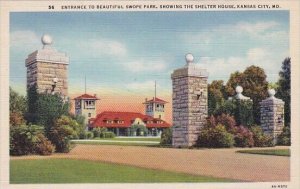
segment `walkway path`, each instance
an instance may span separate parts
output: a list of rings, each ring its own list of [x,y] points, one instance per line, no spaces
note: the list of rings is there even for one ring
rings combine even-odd
[[[236,153],[237,148],[231,149],[183,149],[161,148],[151,147],[129,146],[99,145],[78,145],[69,153],[67,154],[56,154],[48,157],[57,158],[71,158],[101,161],[123,164],[132,165],[140,167],[165,170],[200,175],[204,175],[223,178],[227,178],[245,181],[289,181],[290,173],[290,157],[274,156],[260,155]],[[48,158],[44,156],[27,156],[22,158]],[[279,149],[283,147],[275,147]]]

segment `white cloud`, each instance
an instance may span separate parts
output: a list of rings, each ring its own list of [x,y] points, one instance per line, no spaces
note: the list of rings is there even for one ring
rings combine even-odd
[[[28,30],[22,30],[18,31],[14,31],[10,33],[10,46],[14,48],[31,49],[37,49],[37,47],[42,46],[40,39],[41,36],[38,36],[35,32]]]
[[[254,62],[262,60],[265,58],[267,58],[269,54],[265,49],[261,48],[251,48],[253,49],[249,49],[247,53],[247,58],[250,62]]]
[[[87,42],[86,44],[87,48],[94,52],[98,54],[102,54],[112,56],[124,56],[127,54],[127,50],[125,45],[115,40],[105,39],[98,39],[96,40],[92,40]]]
[[[128,71],[135,72],[152,71],[150,72],[157,71],[162,71],[166,69],[166,62],[162,60],[148,60],[146,61],[142,59],[138,60],[136,60],[127,62],[122,64]]]
[[[236,30],[238,32],[245,32],[252,35],[257,35],[258,33],[262,33],[279,25],[278,23],[273,21],[268,21],[270,22],[258,22],[254,23],[242,22],[237,23],[235,26],[230,26]]]
[[[233,24],[220,25],[216,27],[211,29],[188,33],[183,35],[182,38],[187,44],[197,48],[201,51],[209,51],[213,49],[213,45],[216,45],[226,43],[233,43],[236,41],[240,43],[245,40],[257,40],[266,44],[271,45],[275,43],[287,43],[289,35],[287,31],[282,29],[279,23],[272,21],[268,21],[264,22],[262,21],[253,23],[247,22],[240,22]]]
[[[277,81],[278,77],[278,73],[281,68],[281,63],[286,55],[287,56],[286,52],[282,52],[277,56],[273,56],[271,49],[257,48],[252,48],[247,51],[245,56],[238,57],[218,58],[206,57],[202,57],[199,62],[199,65],[203,68],[207,69],[210,75],[209,80],[218,80],[223,79],[221,80],[227,81],[231,73],[238,71],[242,72],[248,67],[252,65],[258,66],[264,69],[267,76],[267,80],[271,82]],[[277,57],[284,57],[281,59]]]

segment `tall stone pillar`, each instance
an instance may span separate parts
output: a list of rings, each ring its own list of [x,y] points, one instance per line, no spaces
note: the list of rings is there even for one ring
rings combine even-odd
[[[275,97],[275,90],[273,89],[269,89],[268,92],[270,97],[260,102],[261,122],[261,126],[265,134],[272,136],[274,139],[275,144],[277,140],[277,136],[281,134],[283,130],[284,124],[284,101]]]
[[[69,57],[65,53],[59,52],[51,46],[53,42],[51,37],[48,35],[43,35],[41,40],[43,45],[43,48],[32,53],[28,56],[25,62],[25,66],[27,67],[27,89],[35,84],[39,93],[59,93],[63,97],[67,97],[68,93],[68,79],[67,72],[69,61]]]
[[[193,63],[194,58],[192,54],[186,54],[186,64],[184,67],[174,70],[171,76],[172,80],[173,92],[172,102],[173,110],[173,134],[172,143],[173,147],[188,147],[193,146],[196,142],[198,138],[200,132],[206,123],[206,119],[208,114],[208,109],[207,105],[208,101],[207,90],[207,85],[208,73],[205,69],[201,69],[198,64]]]

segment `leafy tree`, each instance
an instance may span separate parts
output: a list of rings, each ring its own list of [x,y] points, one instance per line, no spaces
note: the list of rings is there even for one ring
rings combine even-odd
[[[171,146],[172,144],[172,130],[171,128],[167,128],[165,129],[164,129],[161,135],[160,145],[165,146]]]
[[[79,125],[76,121],[71,118],[67,116],[61,116],[60,118],[56,120],[54,124],[50,129],[48,135],[48,137],[53,144],[55,145],[57,153],[58,152],[69,152],[70,150],[70,139],[73,139],[78,138],[79,132]]]
[[[256,125],[253,125],[250,129],[253,134],[254,144],[255,147],[267,147],[274,146],[273,137],[266,135],[264,133],[261,127]]]
[[[230,78],[227,83],[225,87],[225,90],[229,96],[233,96],[235,93],[235,87],[238,85],[242,86],[244,90],[243,94],[246,96],[250,97],[253,101],[253,114],[255,123],[258,124],[260,123],[260,107],[259,102],[266,98],[267,96],[268,82],[266,81],[266,77],[267,77],[263,69],[259,67],[253,65],[249,67],[242,73],[236,72],[233,74],[231,74]]]
[[[225,91],[224,81],[220,80],[214,80],[216,81],[212,81],[212,83],[208,85],[208,114],[210,115],[214,113],[216,109],[218,109],[224,102],[224,95]]]
[[[70,117],[75,120],[76,120],[76,121],[79,125],[79,136],[85,135],[84,134],[85,129],[86,131],[85,117],[82,115],[77,115],[71,114]]]
[[[43,127],[35,125],[20,125],[18,126],[10,127],[10,154],[13,155],[20,155],[35,154],[35,153],[43,155],[49,155],[54,151],[54,147],[46,137],[44,136],[43,131]]]
[[[37,91],[36,84],[28,89],[28,112],[26,116],[27,121],[36,124],[45,126],[46,134],[49,130],[52,125],[53,125],[55,121],[63,115],[69,115],[69,103],[64,101],[59,94],[54,94],[38,93]]]
[[[212,127],[205,127],[201,132],[197,141],[197,146],[200,147],[219,148],[229,147],[233,147],[234,143],[234,138],[233,134],[232,134],[227,131],[225,126],[221,124],[216,125],[218,126]]]
[[[10,126],[14,126],[25,125],[26,123],[26,122],[22,114],[23,113],[17,112],[11,112],[10,115]]]
[[[34,86],[30,86],[27,91],[27,95],[28,111],[26,113],[25,117],[27,121],[31,123],[36,123],[37,121],[36,122],[37,111],[38,113],[37,104],[38,96],[37,89],[36,85],[32,85]]]
[[[277,141],[277,145],[281,145],[290,146],[291,144],[291,134],[290,127],[288,126],[286,126],[283,128],[283,132],[278,136]]]
[[[225,89],[226,94],[230,97],[235,95],[235,90],[236,86],[241,85],[244,75],[243,77],[243,73],[241,73],[237,71],[231,74],[229,79],[226,84]]]
[[[285,115],[285,125],[288,126],[290,125],[291,103],[291,59],[289,58],[285,58],[285,59],[282,63],[282,69],[279,73],[280,79],[279,77],[278,84],[278,90],[276,96],[277,97],[281,99],[285,102],[284,111]]]
[[[22,113],[20,114],[24,114],[27,110],[27,101],[25,97],[21,95],[20,95],[10,87],[9,89],[10,93],[9,101],[10,109],[10,113],[17,112]]]

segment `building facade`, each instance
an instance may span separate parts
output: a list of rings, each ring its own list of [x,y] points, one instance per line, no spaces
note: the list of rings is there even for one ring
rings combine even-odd
[[[149,100],[146,99],[144,103],[145,105],[145,114],[154,118],[158,118],[164,120],[165,120],[165,105],[167,102],[163,100],[156,97],[153,97],[153,99]]]
[[[96,97],[96,95],[93,96],[88,94],[84,94],[75,98],[74,97],[75,103],[75,115],[80,115],[85,117],[85,124],[88,125],[90,119],[96,117],[96,101],[100,99]]]
[[[170,124],[161,119],[139,113],[133,112],[119,112],[105,111],[99,114],[98,114],[96,118],[91,121],[90,126],[90,130],[98,127],[102,128],[106,128],[110,131],[114,132],[118,136],[159,136],[164,128],[170,128]]]
[[[68,73],[69,57],[64,53],[58,51],[52,47],[52,42],[53,44],[52,38],[48,35],[43,35],[41,39],[43,46],[43,48],[34,52],[29,55],[25,61],[25,65],[27,68],[27,89],[35,85],[37,89],[37,92],[42,93],[52,93],[50,94],[58,93],[63,97],[67,98],[68,94]]]

